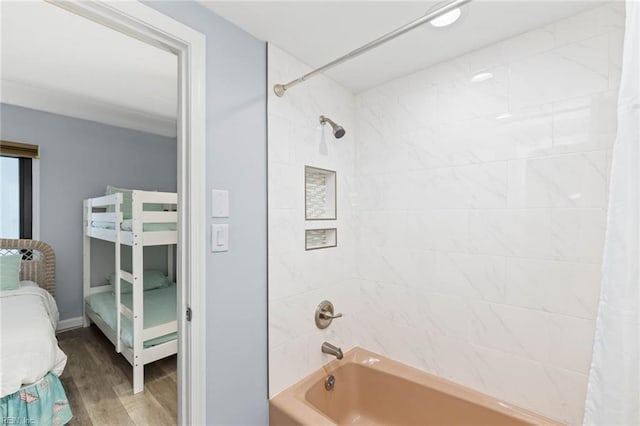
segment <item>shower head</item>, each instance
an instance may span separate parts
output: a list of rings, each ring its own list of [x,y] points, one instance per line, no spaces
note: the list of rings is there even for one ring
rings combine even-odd
[[[331,126],[333,130],[333,134],[336,139],[340,139],[344,136],[346,132],[343,127],[339,125],[333,121],[329,118],[324,116],[325,115],[321,115],[320,118],[320,123],[324,126],[327,122]]]

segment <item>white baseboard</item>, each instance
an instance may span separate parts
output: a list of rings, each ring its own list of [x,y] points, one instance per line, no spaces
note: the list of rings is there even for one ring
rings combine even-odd
[[[83,317],[81,316],[79,317],[78,317],[62,320],[59,321],[56,329],[57,332],[61,332],[73,329],[82,327],[83,323]]]

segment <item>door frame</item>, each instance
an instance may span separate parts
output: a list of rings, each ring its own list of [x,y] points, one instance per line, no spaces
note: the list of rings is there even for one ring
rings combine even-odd
[[[117,2],[74,0],[45,0],[57,6],[152,45],[175,54],[178,59],[178,118],[177,122],[178,190],[178,238],[177,261],[178,293],[178,373],[177,377],[178,393],[178,425],[206,424],[206,402],[205,281],[206,226],[205,205],[205,159],[206,145],[205,136],[206,100],[205,96],[206,70],[206,39],[203,34],[137,1]],[[187,308],[191,308],[191,321],[186,320]]]

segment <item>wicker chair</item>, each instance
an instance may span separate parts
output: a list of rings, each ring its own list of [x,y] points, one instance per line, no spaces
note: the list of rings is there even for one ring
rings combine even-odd
[[[41,287],[47,290],[53,296],[55,296],[55,254],[52,248],[47,244],[41,241],[22,239],[0,239],[0,256],[20,254],[23,256],[21,266],[20,279],[34,281]]]

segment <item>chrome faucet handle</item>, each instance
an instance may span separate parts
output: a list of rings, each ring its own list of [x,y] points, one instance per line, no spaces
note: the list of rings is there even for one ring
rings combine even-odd
[[[320,329],[324,329],[328,327],[335,318],[340,318],[344,315],[341,313],[334,314],[334,308],[333,304],[329,301],[325,300],[320,303],[317,307],[315,313],[315,322],[316,326]]]

